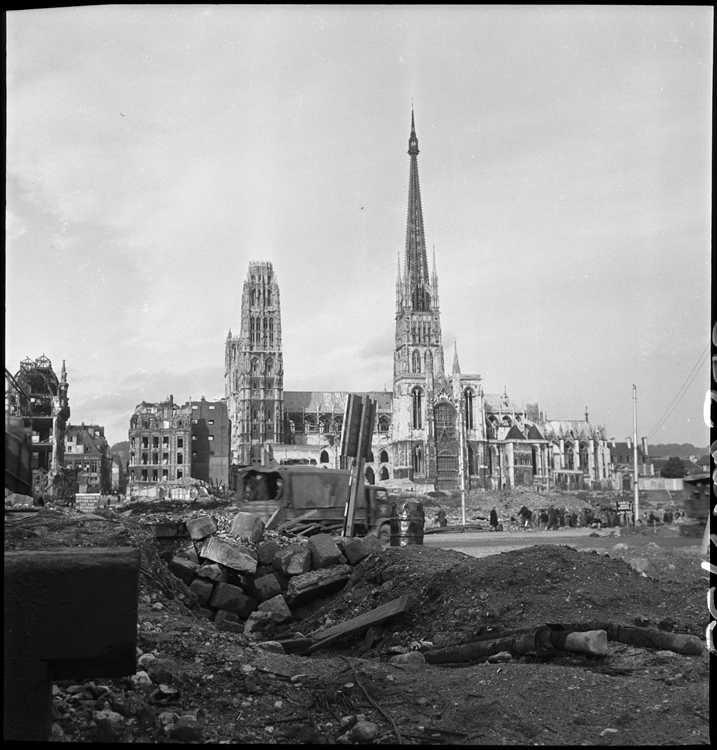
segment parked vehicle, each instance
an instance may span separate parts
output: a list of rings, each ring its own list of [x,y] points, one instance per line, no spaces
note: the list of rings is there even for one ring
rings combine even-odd
[[[266,522],[272,519],[272,527],[313,511],[310,520],[328,528],[335,527],[343,523],[346,504],[349,496],[350,471],[306,466],[276,466],[272,467],[256,466],[236,470],[233,474],[233,482],[240,510],[257,514]],[[387,542],[390,534],[389,525],[391,509],[388,491],[383,487],[365,484],[361,476],[360,486],[354,520],[354,529],[357,536],[372,534]]]

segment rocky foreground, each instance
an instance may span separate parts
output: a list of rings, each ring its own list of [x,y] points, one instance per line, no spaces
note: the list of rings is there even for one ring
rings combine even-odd
[[[137,672],[124,678],[64,681],[54,685],[53,739],[59,741],[383,744],[708,744],[708,660],[702,641],[709,616],[704,602],[708,582],[701,572],[698,549],[638,551],[650,563],[641,570],[631,563],[638,554],[624,535],[609,554],[579,552],[566,546],[543,545],[479,559],[428,547],[383,548],[375,542],[303,535],[289,528],[274,533],[222,503],[151,511],[146,508],[83,514],[65,508],[6,514],[5,550],[130,546],[141,550]],[[546,623],[609,625],[661,635],[660,647],[610,640],[603,655],[552,650],[503,652],[456,663],[430,663],[439,649],[525,634]],[[375,622],[370,619],[381,611],[394,613]]]

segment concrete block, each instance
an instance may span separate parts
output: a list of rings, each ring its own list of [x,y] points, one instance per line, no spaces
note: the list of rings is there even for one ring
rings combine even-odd
[[[277,617],[277,622],[282,623],[290,621],[292,618],[292,614],[283,596],[280,594],[270,599],[259,604],[258,610],[262,612],[273,612]]]
[[[253,513],[239,512],[233,519],[230,534],[236,537],[251,543],[256,543],[260,541],[264,531],[265,525],[261,518]]]
[[[197,566],[197,565],[186,559],[175,556],[168,564],[169,569],[176,577],[180,579],[188,586],[189,586],[194,576]]]
[[[292,577],[289,583],[286,593],[287,604],[292,607],[297,607],[315,599],[324,597],[334,593],[341,589],[349,579],[351,574],[351,567],[347,565],[335,565],[331,567],[314,571]]]
[[[364,538],[356,538],[345,542],[344,547],[344,554],[349,564],[355,565],[372,553],[379,553],[383,550],[381,544],[377,537],[371,535]]]
[[[216,583],[209,601],[209,605],[218,609],[233,612],[243,619],[246,619],[251,613],[257,609],[257,604],[256,600],[246,595],[239,587],[226,583]]]
[[[276,575],[273,573],[254,580],[253,590],[260,602],[264,602],[282,593],[282,589]]]
[[[259,558],[258,562],[260,566],[267,566],[272,564],[272,561],[275,555],[281,548],[280,544],[272,539],[268,541],[264,542],[258,546],[257,551]]]
[[[198,518],[186,521],[186,526],[187,532],[192,540],[201,540],[213,534],[217,531],[217,527],[212,517],[208,515]]]
[[[229,573],[227,569],[218,563],[209,563],[197,567],[194,574],[198,577],[216,582],[228,582],[229,578]]]
[[[204,606],[208,602],[213,590],[215,584],[210,581],[197,578],[192,582],[189,588],[195,595],[200,606]]]
[[[251,555],[247,549],[236,543],[213,536],[208,538],[204,543],[201,550],[201,557],[223,565],[239,572],[252,574],[256,572],[257,563],[256,559]]]
[[[308,548],[297,545],[292,545],[282,549],[274,555],[272,564],[276,570],[287,576],[294,576],[308,573],[311,569],[311,552]]]
[[[341,555],[341,551],[332,537],[327,534],[318,534],[311,536],[307,545],[311,553],[312,567],[315,571],[332,566],[337,564]]]

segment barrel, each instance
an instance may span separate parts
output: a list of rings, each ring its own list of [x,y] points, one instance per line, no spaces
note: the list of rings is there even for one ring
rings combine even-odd
[[[423,545],[425,518],[422,503],[415,501],[406,501],[392,504],[391,508],[390,529],[390,547],[399,547],[411,545]]]

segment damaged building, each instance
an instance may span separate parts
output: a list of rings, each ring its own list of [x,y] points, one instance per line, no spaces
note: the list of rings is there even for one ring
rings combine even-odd
[[[112,491],[112,461],[109,451],[109,446],[104,434],[104,427],[97,425],[69,425],[66,430],[64,464],[68,474],[75,477],[75,492],[86,493],[99,493],[106,494]]]
[[[66,429],[70,413],[66,365],[64,359],[59,379],[49,359],[44,354],[34,361],[28,358],[22,361],[11,388],[6,385],[6,418],[20,421],[31,436],[32,489],[36,495],[50,490],[55,479],[63,468]]]
[[[583,420],[546,420],[536,404],[518,404],[506,395],[485,394],[481,375],[461,372],[456,345],[450,372],[445,368],[435,250],[429,266],[418,171],[418,141],[413,113],[408,145],[409,165],[408,209],[404,255],[398,257],[392,391],[366,392],[378,405],[371,454],[365,468],[367,482],[403,480],[447,491],[469,488],[511,488],[522,485],[562,489],[607,488],[615,484],[604,427]],[[243,288],[240,335],[233,336],[230,329],[225,348],[225,387],[231,434],[231,464],[237,466],[265,463],[272,459],[283,464],[301,463],[338,468],[337,453],[348,392],[284,391],[279,286],[271,262],[252,262]]]

